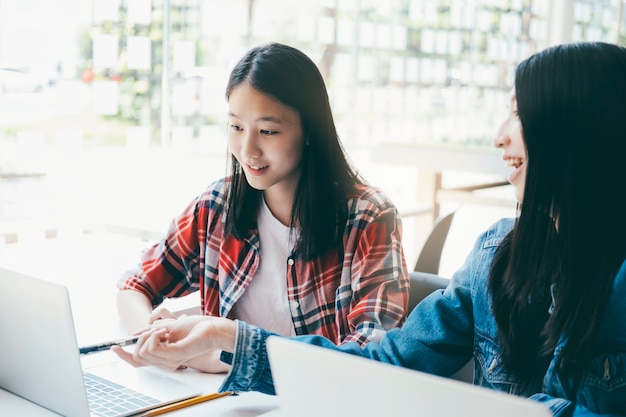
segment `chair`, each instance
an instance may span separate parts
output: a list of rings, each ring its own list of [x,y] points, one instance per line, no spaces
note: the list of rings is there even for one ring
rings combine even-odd
[[[424,298],[433,292],[440,289],[445,289],[448,285],[450,280],[435,274],[415,271],[409,272],[410,284],[409,307],[409,313]],[[450,377],[452,378],[464,382],[472,383],[473,379],[473,358],[466,365]]]
[[[410,283],[409,306],[409,311],[412,311],[415,306],[424,298],[436,290],[446,288],[450,281],[449,279],[430,273],[419,271],[409,272]]]
[[[453,211],[448,214],[437,219],[428,237],[423,245],[417,260],[413,269],[415,271],[424,272],[432,274],[438,274],[442,252],[447,237],[456,211]]]

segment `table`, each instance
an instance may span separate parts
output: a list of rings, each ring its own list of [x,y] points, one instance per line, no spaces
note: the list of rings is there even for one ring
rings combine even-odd
[[[373,147],[371,155],[378,162],[415,166],[418,170],[418,201],[425,203],[412,214],[431,213],[433,221],[440,216],[440,205],[443,200],[451,200],[496,205],[507,207],[515,207],[514,199],[479,196],[476,192],[509,185],[505,178],[511,173],[511,168],[506,166],[502,158],[501,152],[494,148],[464,147],[458,145],[434,144],[395,143],[381,143]],[[444,172],[456,172],[478,174],[486,174],[491,180],[460,187],[444,187],[442,183],[442,176]]]

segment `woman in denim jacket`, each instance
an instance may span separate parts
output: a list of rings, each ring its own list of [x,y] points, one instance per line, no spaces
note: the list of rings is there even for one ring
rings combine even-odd
[[[494,139],[494,145],[503,151],[503,159],[513,170],[508,179],[514,187],[520,206],[518,218],[499,221],[477,239],[475,246],[446,289],[431,294],[413,310],[403,327],[389,331],[380,342],[372,342],[363,347],[351,342],[340,347],[319,336],[301,336],[297,340],[433,374],[449,376],[474,357],[474,384],[542,401],[557,416],[626,416],[626,216],[618,195],[626,191],[626,169],[622,160],[626,157],[626,48],[598,42],[560,45],[535,54],[518,65],[508,115]],[[143,333],[133,355],[116,348],[119,355],[136,366],[152,364],[174,369],[205,349],[218,347],[224,351],[223,360],[233,363],[221,389],[232,391],[255,390],[274,393],[264,342],[271,333],[240,321],[207,318],[201,322],[180,320]]]

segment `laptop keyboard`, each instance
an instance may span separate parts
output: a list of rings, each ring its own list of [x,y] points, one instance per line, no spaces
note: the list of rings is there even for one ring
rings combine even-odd
[[[148,396],[131,389],[89,373],[85,373],[84,377],[90,411],[99,416],[107,417],[116,416],[129,413],[160,402],[156,399]]]

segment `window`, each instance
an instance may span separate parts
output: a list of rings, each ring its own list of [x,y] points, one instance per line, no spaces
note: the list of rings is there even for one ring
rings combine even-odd
[[[271,41],[287,42],[307,52],[319,66],[327,82],[341,139],[368,181],[384,188],[400,208],[414,204],[417,179],[415,166],[386,165],[384,170],[369,150],[387,142],[489,148],[495,116],[504,110],[514,68],[522,58],[553,43],[584,39],[626,43],[626,19],[623,0],[460,0],[319,0],[296,3],[286,0],[66,0],[45,3],[21,0],[0,0],[0,181],[0,233],[10,244],[15,233],[42,221],[47,225],[105,225],[151,237],[163,232],[170,219],[213,178],[224,175],[226,158],[224,89],[230,68],[249,47]],[[411,230],[405,232],[410,247]]]

